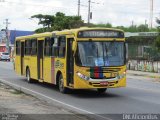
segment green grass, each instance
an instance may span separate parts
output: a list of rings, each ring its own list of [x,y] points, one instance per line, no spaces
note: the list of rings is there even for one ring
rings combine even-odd
[[[12,94],[16,94],[16,95],[20,94],[24,94],[25,93],[20,90],[17,90],[13,89],[15,90],[11,91]]]

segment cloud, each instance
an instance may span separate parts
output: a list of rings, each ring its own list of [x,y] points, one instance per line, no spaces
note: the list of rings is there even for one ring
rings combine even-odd
[[[59,11],[63,12],[67,15],[77,15],[77,1],[79,0],[26,0],[6,0],[6,2],[0,2],[0,27],[5,27],[3,23],[6,18],[8,18],[11,23],[9,26],[10,29],[30,30],[34,30],[39,27],[42,27],[37,25],[38,21],[27,19],[29,18],[33,15],[41,13],[42,14],[54,14]],[[149,24],[150,10],[150,0],[97,0],[91,0],[91,1],[96,3],[91,3],[91,12],[93,12],[93,18],[90,22],[97,23],[111,23],[115,26],[127,26],[131,25],[132,20],[136,24],[143,24],[146,19]],[[88,0],[81,0],[81,9],[80,13],[84,21],[87,22],[88,10]],[[159,15],[160,11],[159,4],[160,6],[160,1],[158,0],[154,0],[154,17],[153,15],[154,21],[154,26],[156,25],[155,18],[160,16]],[[98,3],[100,4],[95,4]]]

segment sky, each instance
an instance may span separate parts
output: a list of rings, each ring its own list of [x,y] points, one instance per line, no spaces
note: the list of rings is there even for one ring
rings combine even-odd
[[[22,30],[33,31],[38,28],[43,27],[40,25],[38,25],[38,20],[36,19],[29,19],[32,15],[39,14],[46,14],[53,15],[57,12],[62,12],[66,14],[67,15],[77,15],[78,7],[77,8],[78,0],[0,0],[0,29],[4,29],[5,27],[5,19],[9,19],[10,24],[8,28],[11,30]],[[110,23],[114,26],[129,26],[132,24],[132,20],[134,25],[138,25],[146,23],[145,22],[146,20],[147,24],[149,24],[150,18],[150,2],[151,0],[90,0],[92,1],[91,6],[91,11],[93,15],[92,19],[91,20],[92,23]],[[85,22],[87,22],[88,8],[88,0],[79,0],[81,1],[80,14]],[[155,21],[156,17],[160,18],[160,0],[153,0],[154,1],[153,22],[153,26],[156,27],[157,25]]]

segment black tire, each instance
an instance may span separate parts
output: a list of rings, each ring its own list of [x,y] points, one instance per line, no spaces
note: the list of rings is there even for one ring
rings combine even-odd
[[[97,89],[98,93],[102,94],[106,92],[107,88],[99,88]]]
[[[30,71],[28,67],[26,71],[27,82],[29,83],[32,83],[33,81],[30,75]]]
[[[64,86],[64,82],[62,74],[60,74],[58,81],[58,87],[60,92],[63,93],[68,93],[69,89],[65,87]]]

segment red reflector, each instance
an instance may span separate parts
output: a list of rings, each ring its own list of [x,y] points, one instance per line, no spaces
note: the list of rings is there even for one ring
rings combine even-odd
[[[100,85],[108,85],[110,83],[106,82],[100,82]]]

